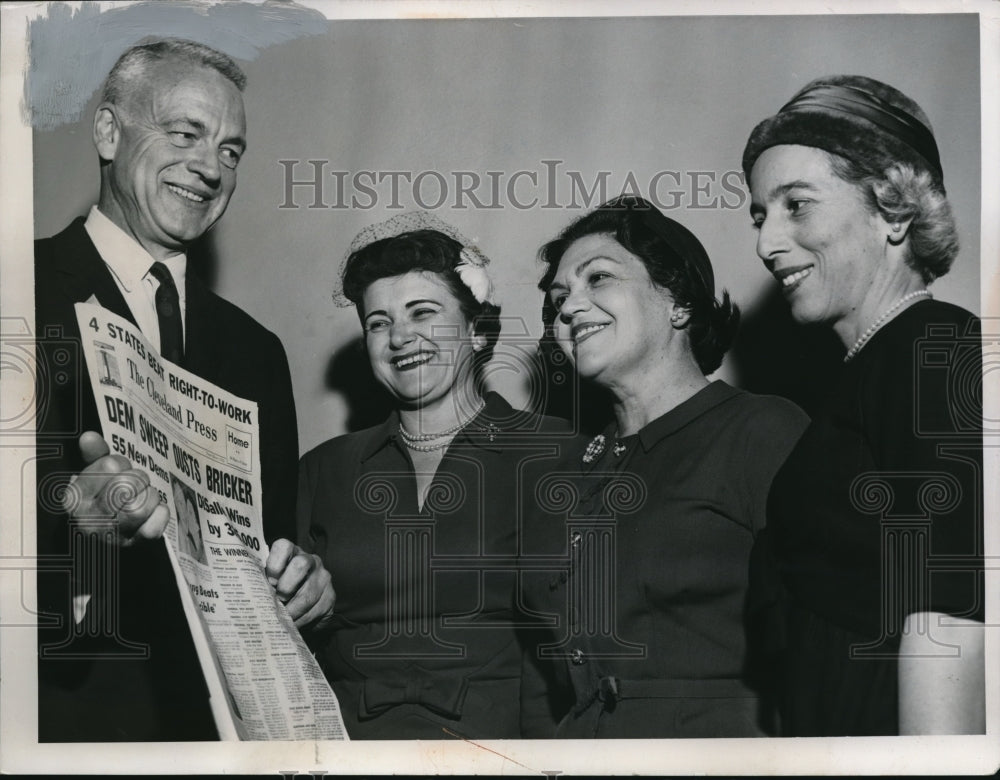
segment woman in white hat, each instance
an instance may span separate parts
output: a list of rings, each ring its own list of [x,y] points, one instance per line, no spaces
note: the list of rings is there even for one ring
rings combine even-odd
[[[520,652],[515,601],[517,540],[525,506],[534,500],[532,468],[541,468],[569,436],[566,422],[513,409],[500,394],[483,391],[481,369],[488,363],[500,331],[499,312],[482,253],[450,226],[426,212],[412,212],[366,228],[354,241],[342,275],[343,295],[357,307],[367,353],[375,378],[392,396],[396,409],[383,424],[327,441],[304,456],[300,466],[299,533],[330,573],[337,600],[315,641],[319,659],[337,695],[351,739],[519,738]]]

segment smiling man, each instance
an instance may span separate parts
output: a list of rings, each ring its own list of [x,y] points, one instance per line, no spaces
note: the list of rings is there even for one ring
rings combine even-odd
[[[38,550],[47,566],[37,577],[40,613],[59,616],[58,624],[39,629],[39,741],[187,740],[216,738],[204,686],[161,537],[168,515],[146,476],[120,455],[111,455],[99,434],[99,420],[80,351],[73,304],[90,299],[134,323],[163,355],[206,380],[259,405],[264,528],[268,541],[294,535],[294,501],[298,452],[296,423],[287,358],[279,339],[238,308],[215,295],[188,271],[187,250],[223,216],[236,186],[237,167],[247,143],[243,102],[244,74],[228,56],[197,43],[166,38],[126,50],[107,77],[91,129],[101,165],[99,203],[57,236],[36,242],[35,265],[39,376],[53,378],[38,393]],[[138,493],[131,503],[116,506],[112,498],[126,484]],[[77,521],[83,517],[107,518],[96,534]]]
[[[157,260],[182,255],[188,245],[210,229],[225,211],[236,185],[236,169],[245,147],[246,124],[241,93],[242,73],[222,67],[174,57],[157,61],[155,67],[127,60],[110,76],[94,121],[94,140],[103,165],[98,210]]]

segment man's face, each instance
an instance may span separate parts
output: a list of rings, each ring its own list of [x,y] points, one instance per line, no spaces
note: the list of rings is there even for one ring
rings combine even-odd
[[[110,160],[107,180],[102,189],[100,210],[136,239],[156,259],[185,251],[187,246],[207,232],[224,213],[236,184],[236,167],[245,148],[245,119],[242,98],[237,86],[212,69],[179,61],[168,61],[151,68],[120,105],[100,108],[95,125],[95,139],[102,159]],[[112,118],[118,119],[113,136],[107,133]]]

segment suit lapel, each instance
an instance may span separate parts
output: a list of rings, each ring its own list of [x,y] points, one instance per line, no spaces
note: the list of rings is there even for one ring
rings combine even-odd
[[[67,298],[76,301],[86,301],[93,295],[103,307],[136,325],[135,319],[110,271],[85,230],[83,218],[79,218],[55,238],[59,241],[55,272]],[[218,332],[210,293],[198,277],[190,273],[186,276],[185,335],[185,352],[182,367],[213,382],[219,375],[219,362],[225,360],[226,351],[217,349]]]
[[[218,334],[213,334],[212,308],[210,304],[208,291],[195,275],[187,273],[186,280],[185,329],[185,347],[183,364],[184,368],[200,376],[207,378],[216,376],[217,352],[214,347]]]
[[[110,271],[85,230],[83,218],[78,218],[58,237],[60,246],[56,264],[57,280],[51,280],[61,285],[68,300],[87,301],[92,294],[103,307],[135,324],[135,319]]]

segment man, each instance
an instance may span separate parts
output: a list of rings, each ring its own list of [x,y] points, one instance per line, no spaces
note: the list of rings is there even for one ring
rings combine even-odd
[[[193,491],[185,486],[179,479],[171,474],[171,484],[176,514],[178,547],[179,551],[184,553],[203,564],[207,562],[204,549],[200,525],[200,520]]]
[[[91,300],[132,321],[163,354],[204,379],[259,405],[263,524],[267,539],[294,538],[294,502],[298,444],[289,368],[279,339],[242,311],[212,293],[187,271],[186,251],[223,216],[236,184],[237,166],[246,147],[242,72],[229,57],[199,43],[169,39],[134,47],[123,54],[107,78],[92,127],[100,162],[99,204],[57,236],[36,242],[35,275],[39,373],[38,436],[39,662],[39,741],[187,740],[216,738],[205,687],[161,537],[169,516],[145,473],[110,451],[98,433],[99,420],[80,349],[73,303]],[[288,542],[281,543],[277,573],[295,559],[294,589],[313,574],[311,560]]]

